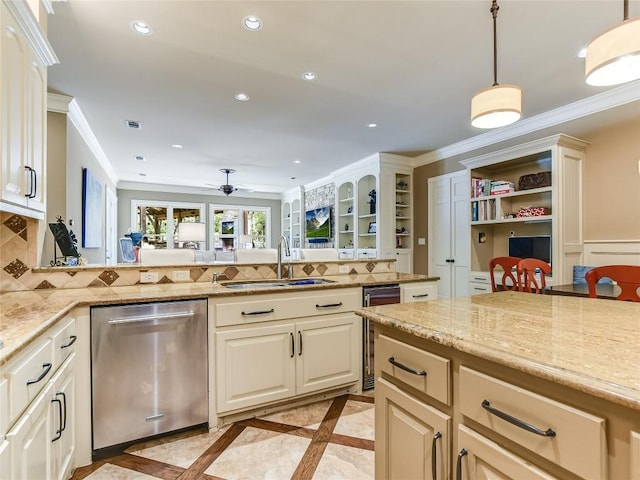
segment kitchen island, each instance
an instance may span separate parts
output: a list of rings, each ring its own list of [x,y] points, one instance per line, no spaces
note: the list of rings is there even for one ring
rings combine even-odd
[[[459,469],[463,478],[571,478],[640,479],[640,305],[628,302],[507,292],[454,299],[368,308],[355,313],[376,322],[376,474],[378,478],[418,476],[452,479]]]

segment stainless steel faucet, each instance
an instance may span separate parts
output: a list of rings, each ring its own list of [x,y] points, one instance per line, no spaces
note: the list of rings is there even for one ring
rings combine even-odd
[[[220,273],[214,272],[212,275],[212,283],[214,284],[218,284],[218,278],[224,277],[224,278],[228,279],[228,276],[224,273]]]
[[[285,252],[286,256],[288,256],[291,260],[291,255],[288,241],[285,235],[281,235],[280,240],[279,238],[278,244],[277,251],[278,249],[277,258],[277,278],[282,279],[282,244],[284,241]],[[293,271],[292,266],[290,260],[289,263],[288,274],[289,278],[293,278]]]

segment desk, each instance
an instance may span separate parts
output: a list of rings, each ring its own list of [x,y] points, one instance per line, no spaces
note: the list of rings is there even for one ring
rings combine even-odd
[[[581,297],[588,297],[589,295],[588,284],[565,284],[563,285],[557,285],[546,288],[545,293],[552,295],[574,296]],[[596,292],[597,298],[615,300],[619,292],[618,288],[611,284],[596,284]]]

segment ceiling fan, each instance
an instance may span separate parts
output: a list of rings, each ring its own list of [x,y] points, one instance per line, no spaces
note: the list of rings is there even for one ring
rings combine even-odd
[[[235,170],[233,169],[224,168],[219,170],[226,175],[226,183],[222,185],[216,186],[218,185],[207,184],[222,192],[227,196],[236,191],[240,191],[240,190],[248,192],[253,192],[253,190],[249,189],[240,188],[236,186],[229,184],[229,174],[235,173]]]

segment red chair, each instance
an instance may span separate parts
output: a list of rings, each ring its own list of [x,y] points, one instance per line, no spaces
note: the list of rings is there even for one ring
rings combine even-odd
[[[585,275],[585,279],[588,285],[590,298],[597,298],[596,287],[598,280],[604,277],[609,278],[615,282],[622,291],[616,299],[617,300],[640,302],[640,295],[637,293],[640,286],[640,266],[620,265],[610,265],[592,268]]]
[[[496,257],[491,260],[489,264],[492,291],[494,292],[502,290],[519,290],[519,283],[517,277],[514,275],[513,270],[522,259],[517,257],[511,257],[508,256],[504,257]],[[496,266],[502,267],[503,273],[501,281],[501,289],[496,285],[495,276],[494,270]],[[510,283],[506,281],[510,279]]]
[[[544,289],[546,288],[546,282],[545,275],[551,274],[551,268],[549,264],[541,260],[532,258],[528,258],[520,261],[517,266],[517,272],[520,291],[532,293],[544,293]],[[536,276],[536,270],[539,270],[539,280]]]

